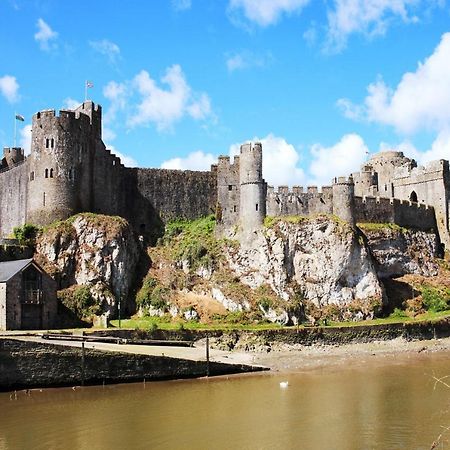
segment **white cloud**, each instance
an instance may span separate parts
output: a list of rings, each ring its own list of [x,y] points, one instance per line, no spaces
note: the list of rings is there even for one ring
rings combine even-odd
[[[438,131],[450,127],[450,33],[445,33],[432,55],[419,65],[415,72],[405,73],[397,87],[393,89],[386,85],[384,81],[380,79],[368,86],[368,95],[365,99],[364,106],[356,106],[346,99],[342,99],[337,102],[344,106],[344,113],[350,118],[354,112],[356,117],[361,110],[369,121],[393,126],[400,132],[408,134],[417,132],[424,129]]]
[[[108,142],[113,141],[116,137],[116,133],[110,128],[103,125],[102,130],[102,140],[103,138],[104,142]]]
[[[77,100],[70,97],[69,97],[65,99],[63,103],[63,107],[70,110],[73,110],[77,108],[81,105],[81,102]]]
[[[19,140],[19,144],[24,150],[26,155],[30,154],[31,148],[32,126],[33,125],[29,124],[20,129],[19,133],[20,137]]]
[[[0,78],[0,93],[6,98],[8,102],[13,103],[19,100],[19,96],[18,92],[19,88],[19,84],[14,76],[6,75]]]
[[[127,167],[137,167],[137,161],[132,157],[128,155],[122,153],[117,150],[113,145],[107,144],[105,143],[106,148],[110,150],[111,152],[112,153],[121,159],[121,163],[123,164]]]
[[[395,19],[405,22],[417,22],[419,19],[412,11],[422,0],[334,0],[334,9],[328,12],[328,46],[336,50],[341,50],[346,44],[349,35],[356,33],[362,33],[368,36],[384,35],[391,22]]]
[[[263,175],[267,183],[274,186],[285,185],[300,185],[304,183],[305,179],[304,171],[298,165],[300,161],[300,155],[293,145],[288,143],[284,138],[275,136],[271,133],[261,139],[255,137],[252,142],[261,142],[263,151]],[[229,152],[230,156],[239,155],[240,148],[240,144],[234,144],[230,146]]]
[[[41,50],[48,51],[52,49],[56,48],[56,43],[54,42],[59,34],[52,29],[42,18],[39,18],[37,24],[38,31],[34,35],[35,40],[39,43]]]
[[[249,51],[243,51],[228,55],[226,61],[227,68],[229,72],[234,72],[232,71],[247,69],[256,67],[257,68],[266,67],[264,66],[269,65],[273,58],[271,54],[269,53],[263,56],[257,55]]]
[[[173,8],[177,11],[183,11],[187,10],[191,8],[191,0],[172,0],[172,4]]]
[[[283,14],[291,14],[295,12],[300,12],[304,6],[308,4],[310,0],[229,0],[229,13],[242,13],[248,21],[264,27],[274,24],[280,19]]]
[[[319,144],[314,144],[310,151],[312,158],[308,171],[309,179],[309,184],[313,184],[319,186],[326,185],[330,185],[333,178],[337,176],[345,176],[355,171],[359,170],[361,165],[365,162],[369,151],[362,138],[356,134],[348,134],[343,136],[339,142],[330,147],[324,147]]]
[[[103,93],[104,97],[110,101],[110,105],[108,109],[104,115],[104,123],[110,123],[115,120],[117,112],[124,109],[126,105],[126,100],[128,93],[128,89],[126,83],[118,83],[114,81],[110,81],[103,89]]]
[[[141,97],[141,101],[137,106],[137,111],[128,119],[128,126],[145,125],[151,123],[155,123],[159,131],[170,129],[174,123],[187,115],[196,120],[205,119],[211,112],[210,99],[206,93],[194,93],[187,82],[180,66],[174,65],[167,69],[165,75],[161,80],[163,85],[167,85],[167,89],[158,86],[156,81],[152,79],[147,71],[143,70],[135,77],[132,83],[133,88],[138,91]]]
[[[415,159],[419,165],[423,165],[431,161],[442,159],[449,159],[450,151],[450,130],[444,130],[439,133],[429,149],[424,151],[418,150],[410,141],[404,141],[396,145],[392,145],[382,142],[380,145],[380,151],[395,149],[397,151],[401,151],[407,156]]]
[[[106,39],[98,41],[90,41],[89,44],[94,50],[103,55],[107,57],[110,63],[114,64],[120,56],[120,49],[118,45]]]
[[[183,158],[179,157],[170,159],[165,161],[161,164],[161,168],[165,169],[188,170],[209,170],[211,165],[217,163],[217,156],[210,153],[205,153],[200,150],[190,153],[187,157]]]

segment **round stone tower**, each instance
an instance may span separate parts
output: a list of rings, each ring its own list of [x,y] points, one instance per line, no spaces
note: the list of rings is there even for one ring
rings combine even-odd
[[[334,179],[332,187],[333,197],[333,214],[347,222],[352,226],[355,226],[354,193],[354,182],[352,177],[340,177]]]
[[[34,115],[32,121],[32,134],[31,153],[29,157],[29,184],[27,200],[27,222],[43,225],[50,223],[56,220],[64,219],[78,212],[90,210],[92,185],[93,136],[90,115],[75,111],[61,110],[58,117],[53,110],[45,110]]]
[[[260,142],[254,144],[248,143],[242,145],[240,149],[239,168],[240,192],[240,223],[244,231],[259,228],[262,224],[266,215],[266,184],[262,176],[262,146]]]

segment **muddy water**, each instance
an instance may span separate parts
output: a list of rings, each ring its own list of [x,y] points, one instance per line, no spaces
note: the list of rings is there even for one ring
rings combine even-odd
[[[35,449],[261,449],[428,449],[445,427],[450,426],[450,389],[441,384],[435,385],[433,378],[450,375],[450,353],[441,353],[413,359],[400,357],[394,361],[374,363],[285,374],[268,374],[223,378],[99,387],[51,389],[40,391],[10,393],[0,393],[0,450]],[[437,448],[450,448],[450,432],[447,433]],[[280,381],[289,381],[288,389],[280,389]]]

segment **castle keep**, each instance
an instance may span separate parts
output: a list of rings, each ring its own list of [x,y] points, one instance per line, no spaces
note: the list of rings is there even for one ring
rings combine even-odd
[[[265,216],[332,214],[352,224],[359,222],[386,222],[426,230],[437,230],[443,244],[450,245],[449,230],[449,212],[450,182],[448,161],[440,160],[421,167],[400,152],[382,152],[373,156],[358,173],[334,179],[331,186],[317,187],[279,186],[276,190],[265,182],[262,172],[262,147],[260,143],[242,145],[238,156],[231,162],[229,157],[221,156],[209,171],[185,171],[158,169],[126,168],[116,156],[106,149],[101,136],[101,107],[87,101],[74,110],[61,110],[58,115],[54,110],[41,111],[33,116],[31,152],[27,157],[21,148],[5,148],[0,168],[0,236],[11,234],[13,227],[27,222],[44,225],[80,212],[92,212],[124,216],[138,232],[156,239],[161,233],[164,222],[177,217],[192,219],[212,213],[216,214],[219,231],[237,226],[247,230],[261,226]]]

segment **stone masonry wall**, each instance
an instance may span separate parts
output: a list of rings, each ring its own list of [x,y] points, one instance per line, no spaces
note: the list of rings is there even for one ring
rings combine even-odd
[[[280,186],[276,192],[273,187],[268,187],[267,198],[267,216],[285,216],[294,215],[307,216],[317,214],[332,214],[333,207],[332,203],[333,199],[332,188],[328,186],[322,187],[322,192],[318,192],[318,188],[314,186],[307,188],[306,193],[302,187],[294,186],[290,192],[288,186]]]

